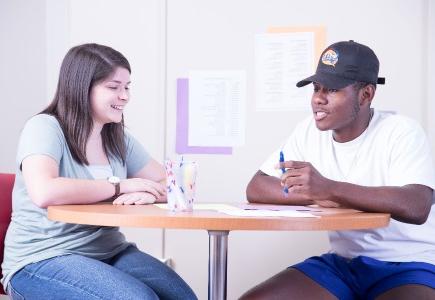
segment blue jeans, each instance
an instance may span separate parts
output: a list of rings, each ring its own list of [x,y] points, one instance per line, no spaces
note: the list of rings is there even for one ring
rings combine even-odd
[[[22,299],[30,299],[34,300],[43,299],[66,299],[70,300],[97,299],[105,299],[109,300],[118,299],[197,299],[191,288],[172,269],[153,257],[140,251],[135,246],[131,246],[112,258],[102,261],[97,260],[78,255],[68,255],[56,257],[28,265],[15,274],[9,284],[9,292],[13,300]]]

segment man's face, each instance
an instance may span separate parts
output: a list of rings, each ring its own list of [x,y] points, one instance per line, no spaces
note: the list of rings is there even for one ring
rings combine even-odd
[[[351,134],[354,129],[352,128],[358,128],[360,106],[359,104],[358,93],[352,85],[346,87],[338,90],[330,89],[318,83],[313,83],[314,90],[311,103],[316,125],[319,130],[334,130],[335,133],[339,133],[344,131]]]

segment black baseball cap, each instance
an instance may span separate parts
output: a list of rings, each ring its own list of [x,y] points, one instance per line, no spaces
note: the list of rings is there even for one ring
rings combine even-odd
[[[315,74],[303,80],[299,81],[295,86],[302,87],[312,82],[318,83],[330,89],[340,89],[356,82],[363,82],[375,84],[385,84],[385,78],[378,77],[379,65],[379,61],[373,50],[366,46],[350,40],[335,43],[326,48],[323,52],[319,60],[316,72]]]

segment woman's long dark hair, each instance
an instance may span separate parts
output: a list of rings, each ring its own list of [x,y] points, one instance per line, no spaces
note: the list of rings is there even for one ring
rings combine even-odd
[[[91,111],[90,96],[91,88],[96,84],[107,78],[114,72],[117,67],[121,67],[126,69],[131,73],[130,65],[127,59],[119,52],[109,47],[96,44],[83,44],[70,49],[63,60],[60,71],[59,79],[56,92],[53,100],[49,106],[40,113],[54,116],[60,124],[73,157],[78,162],[82,164],[89,165],[88,161],[86,157],[86,144],[93,128],[92,109]],[[125,165],[126,153],[126,148],[124,136],[124,119],[119,123],[109,123],[104,125],[101,133],[104,150],[108,156],[110,154],[120,159]]]

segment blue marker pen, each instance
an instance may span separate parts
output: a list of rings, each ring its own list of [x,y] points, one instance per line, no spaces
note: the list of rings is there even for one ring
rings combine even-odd
[[[279,162],[282,163],[285,161],[284,156],[284,154],[282,150],[280,152]],[[284,187],[283,190],[284,195],[287,196],[288,194],[288,188],[286,187]],[[281,168],[282,173],[283,175],[286,171],[284,167],[282,165]]]

